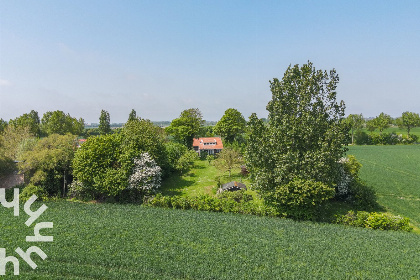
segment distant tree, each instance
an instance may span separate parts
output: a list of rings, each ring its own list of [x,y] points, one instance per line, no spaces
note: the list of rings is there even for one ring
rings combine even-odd
[[[7,127],[8,123],[2,119],[0,119],[0,134],[3,132],[6,127]]]
[[[104,110],[101,110],[101,113],[99,121],[99,130],[101,135],[105,135],[111,133],[110,120],[110,116],[108,112]]]
[[[382,112],[379,116],[377,116],[374,120],[375,123],[377,128],[379,129],[380,133],[382,133],[384,129],[389,128],[392,123],[392,118],[388,115]]]
[[[35,136],[38,137],[40,136],[40,120],[37,111],[31,110],[31,112],[30,113],[26,113],[21,116],[9,121],[9,124],[14,126],[17,127],[25,127],[25,126],[29,127],[30,132]]]
[[[233,149],[228,148],[224,148],[218,155],[217,159],[214,162],[216,167],[221,170],[224,171],[228,171],[229,173],[229,178],[231,175],[232,169],[237,168],[243,163],[242,157],[241,156],[239,152]]]
[[[71,163],[73,159],[76,148],[77,142],[76,143],[77,136],[68,134],[64,135],[52,134],[36,142],[33,148],[23,153],[19,165],[19,169],[25,173],[25,177],[29,177],[32,184],[43,187],[51,195],[60,194],[64,195],[66,183],[71,183],[72,174]]]
[[[336,184],[340,177],[340,172],[337,162],[345,154],[348,135],[347,126],[343,124],[345,106],[343,101],[336,102],[336,89],[339,79],[334,69],[329,72],[315,69],[312,63],[308,62],[301,67],[297,65],[288,67],[281,81],[275,78],[270,83],[272,98],[267,107],[269,114],[267,125],[253,113],[248,123],[248,137],[246,151],[246,157],[247,167],[259,190],[270,199],[277,199],[272,194],[282,186],[297,179],[317,181],[331,187]]]
[[[214,126],[201,126],[198,133],[197,133],[196,137],[213,137],[215,136],[214,131]]]
[[[82,134],[84,127],[84,120],[80,117],[78,121],[76,118],[70,116],[70,114],[65,114],[63,111],[58,110],[51,112],[52,111],[45,112],[41,120],[41,130],[45,135],[58,134],[62,135],[67,134],[79,135]]]
[[[367,131],[374,132],[377,128],[377,124],[375,120],[376,119],[370,119],[372,120],[368,120],[366,123],[366,128],[369,130]]]
[[[408,130],[407,131],[407,135],[409,136],[411,129],[415,127],[419,127],[420,125],[420,118],[419,114],[412,112],[411,112],[405,111],[407,112],[403,112],[401,117],[397,118],[397,120],[396,121],[398,126],[402,129]]]
[[[128,121],[135,120],[137,119],[136,112],[134,109],[132,109],[129,115]]]
[[[176,140],[181,143],[185,145],[189,148],[192,148],[193,140],[199,131],[201,126],[204,124],[200,110],[197,108],[193,108],[184,110],[181,114],[179,118],[173,120],[170,125],[165,129],[169,134],[173,135]]]
[[[237,110],[232,108],[228,108],[225,112],[221,119],[217,123],[214,128],[215,133],[221,135],[226,142],[232,143],[236,139],[239,134],[244,133],[246,124],[246,122],[242,114]]]
[[[362,114],[356,115],[358,114],[350,114],[345,120],[346,123],[350,129],[351,130],[352,144],[354,144],[354,132],[360,130],[365,122],[363,117]]]

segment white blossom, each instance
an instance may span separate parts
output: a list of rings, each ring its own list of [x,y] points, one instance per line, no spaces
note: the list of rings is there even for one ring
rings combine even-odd
[[[129,188],[136,189],[148,192],[154,192],[160,187],[161,183],[161,169],[151,157],[148,153],[142,153],[139,158],[134,159],[134,166],[132,175],[129,178]]]

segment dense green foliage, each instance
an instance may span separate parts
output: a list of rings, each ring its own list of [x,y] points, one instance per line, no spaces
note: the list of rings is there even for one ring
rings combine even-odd
[[[18,127],[11,126],[7,126],[6,128],[0,136],[0,159],[7,160],[19,160],[22,153],[26,148],[26,144],[30,142],[33,137],[29,130],[29,127],[24,127],[16,126]]]
[[[362,166],[356,159],[353,155],[349,155],[345,158],[340,159],[340,169],[341,177],[336,187],[336,193],[335,195],[337,199],[352,203],[355,207],[366,209],[373,209],[378,207],[376,194],[375,190],[360,179],[359,175],[359,171]]]
[[[359,228],[349,228],[338,225],[318,224],[265,217],[197,211],[185,211],[128,205],[106,204],[87,204],[63,202],[43,202],[49,207],[42,215],[42,221],[52,221],[55,228],[41,230],[42,235],[54,235],[54,241],[38,244],[48,256],[45,260],[32,256],[38,267],[34,271],[21,260],[21,274],[17,279],[166,279],[218,279],[222,280],[243,279],[419,279],[418,264],[420,260],[418,252],[419,235],[404,232],[376,231]],[[0,243],[7,251],[7,255],[17,255],[13,252],[16,247],[27,248],[26,235],[33,235],[33,228],[23,225],[27,218],[23,211],[19,217],[13,217],[13,209],[3,209],[0,213]],[[8,265],[8,278],[11,270]]]
[[[78,121],[76,118],[70,116],[70,114],[65,114],[63,111],[58,110],[54,111],[49,111],[44,114],[41,120],[41,129],[43,134],[45,135],[58,134],[63,135],[68,133],[75,135],[79,135],[83,132],[84,126],[84,120],[80,117]]]
[[[217,155],[217,159],[214,162],[214,163],[216,167],[224,172],[229,172],[229,177],[231,176],[232,170],[233,169],[237,168],[243,163],[243,159],[238,151],[227,147],[226,147]]]
[[[1,118],[0,119],[0,134],[2,133],[8,124],[6,121]]]
[[[316,70],[310,62],[299,68],[299,65],[291,66],[287,69],[282,80],[275,79],[269,83],[273,99],[266,105],[269,113],[268,124],[264,124],[254,113],[250,118],[246,154],[247,166],[257,188],[264,194],[272,195],[280,187],[296,179],[310,180],[323,183],[329,187],[334,186],[339,179],[339,166],[337,162],[344,154],[346,150],[344,145],[347,140],[347,126],[343,124],[342,120],[344,116],[344,103],[336,101],[336,87],[339,79],[334,69],[329,74],[325,71]]]
[[[410,132],[412,128],[419,127],[420,125],[420,118],[419,114],[411,112],[405,111],[407,112],[403,112],[401,117],[396,120],[397,125],[401,128],[406,129],[407,133],[407,135],[410,135]]]
[[[71,182],[72,176],[71,164],[73,159],[77,143],[77,137],[73,135],[63,135],[53,134],[36,142],[30,150],[24,152],[21,157],[21,161],[19,164],[19,169],[29,178],[31,183],[38,186],[42,186],[51,195],[61,194],[64,195],[65,191],[63,185],[67,182]]]
[[[302,219],[306,220],[314,218],[314,214],[321,204],[334,197],[335,193],[335,189],[320,182],[309,180],[296,179],[286,184],[281,185],[276,189],[274,193],[267,197],[270,203],[276,206],[283,216],[289,217],[297,219]]]
[[[108,112],[105,110],[101,110],[101,112],[99,120],[99,126],[98,128],[101,135],[103,135],[111,133],[110,118],[109,112]]]
[[[29,127],[29,130],[31,134],[37,137],[41,136],[40,125],[40,119],[37,111],[31,110],[31,112],[30,113],[26,113],[14,119],[9,121],[9,125],[11,125],[15,127]]]
[[[253,201],[252,195],[239,191],[233,193],[229,192],[225,192],[218,197],[207,195],[199,195],[194,197],[184,196],[164,196],[160,194],[157,195],[147,203],[148,205],[167,208],[182,209],[186,210],[191,209],[203,211],[250,214],[262,216],[278,216],[279,214],[276,209],[276,208]]]
[[[371,228],[372,229],[403,231],[410,231],[413,229],[409,224],[409,219],[385,213],[378,213],[374,212],[370,213],[363,211],[353,212],[355,211],[350,211],[346,214],[337,217],[336,223],[341,224],[359,227]]]
[[[386,145],[407,144],[411,144],[416,143],[419,139],[417,135],[413,134],[409,135],[397,134],[394,132],[383,132],[379,134],[377,133],[367,133],[363,131],[358,131],[355,135],[355,144],[360,145]]]
[[[141,119],[127,122],[121,133],[111,134],[88,138],[87,140],[77,152],[73,161],[74,175],[81,183],[86,192],[95,197],[102,196],[115,196],[119,194],[124,190],[128,188],[129,178],[133,171],[134,165],[134,159],[140,157],[141,154],[147,152],[152,158],[164,171],[168,169],[164,144],[164,140],[160,132],[160,128],[153,125],[150,121]]]
[[[168,133],[174,136],[175,140],[189,148],[192,148],[193,141],[194,137],[196,137],[204,123],[202,116],[202,114],[198,108],[190,108],[192,109],[187,109],[181,112],[181,114],[179,118],[172,120],[171,124],[165,129]]]
[[[420,176],[419,172],[420,168],[420,145],[399,145],[397,146],[355,146],[351,147],[348,153],[354,155],[364,165],[360,170],[360,178],[375,189],[378,199],[378,203],[386,208],[391,213],[408,217],[413,224],[420,228],[420,190],[418,186],[420,185]]]
[[[135,110],[133,109],[132,109],[129,115],[128,121],[132,121],[137,119],[137,114]]]
[[[226,142],[231,143],[236,140],[237,140],[240,135],[245,132],[246,121],[241,113],[237,110],[233,108],[228,108],[225,112],[221,119],[217,123],[214,128],[214,132],[222,137]]]

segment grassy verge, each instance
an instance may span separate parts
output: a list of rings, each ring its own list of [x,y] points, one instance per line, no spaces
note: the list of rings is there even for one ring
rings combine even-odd
[[[54,228],[42,230],[41,234],[54,236],[54,242],[26,244],[25,237],[34,229],[24,226],[26,217],[23,211],[19,217],[13,217],[13,210],[3,208],[0,212],[0,247],[6,248],[8,255],[18,255],[12,251],[19,246],[24,250],[33,245],[39,246],[49,257],[43,261],[33,253],[32,258],[39,267],[34,271],[21,260],[21,274],[17,279],[292,279],[418,279],[420,275],[417,268],[420,261],[418,250],[420,236],[408,233],[377,231],[334,225],[292,221],[283,219],[196,211],[186,211],[129,205],[105,204],[89,204],[65,202],[45,202],[49,208],[39,219],[54,222]],[[11,267],[8,266],[8,279],[14,279],[10,275]]]

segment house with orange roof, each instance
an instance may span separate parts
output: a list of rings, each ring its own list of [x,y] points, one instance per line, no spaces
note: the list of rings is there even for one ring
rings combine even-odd
[[[220,137],[204,137],[202,138],[194,138],[193,141],[193,148],[200,156],[203,151],[210,155],[213,155],[218,153],[223,149],[223,145],[222,141]]]

